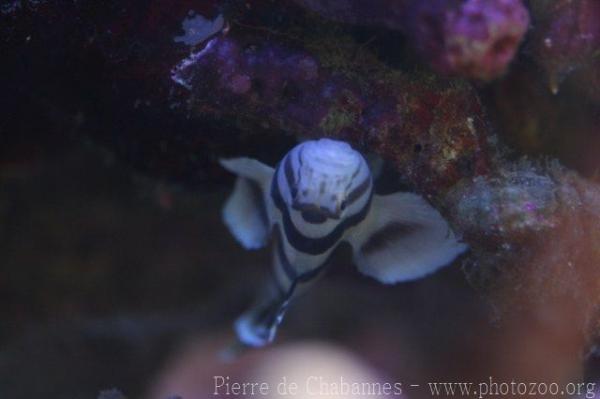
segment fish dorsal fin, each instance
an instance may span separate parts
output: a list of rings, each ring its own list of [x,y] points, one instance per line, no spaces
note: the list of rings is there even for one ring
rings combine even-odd
[[[372,208],[366,220],[349,233],[347,239],[353,247],[354,261],[361,272],[387,284],[417,279],[433,272],[446,265],[467,249],[466,245],[459,242],[442,216],[420,196],[410,193],[397,193],[389,195],[373,197]]]
[[[247,249],[257,249],[265,246],[268,241],[272,224],[269,207],[268,188],[274,173],[274,169],[256,160],[247,158],[220,159],[221,166],[238,176],[233,191],[226,202],[222,212],[223,220],[235,238]]]

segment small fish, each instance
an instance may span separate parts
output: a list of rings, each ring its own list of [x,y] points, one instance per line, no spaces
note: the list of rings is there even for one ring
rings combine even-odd
[[[238,176],[234,189],[223,209],[223,219],[234,237],[247,249],[263,248],[274,236],[273,267],[272,279],[262,292],[257,303],[235,321],[235,329],[239,339],[245,345],[259,347],[271,342],[291,300],[307,287],[321,272],[335,248],[346,240],[353,248],[353,259],[360,272],[387,284],[418,279],[446,265],[468,247],[459,242],[443,217],[420,196],[403,192],[382,196],[374,194],[372,174],[364,157],[345,142],[327,139],[302,142],[288,152],[275,169],[250,158],[225,159],[220,161],[223,167]]]

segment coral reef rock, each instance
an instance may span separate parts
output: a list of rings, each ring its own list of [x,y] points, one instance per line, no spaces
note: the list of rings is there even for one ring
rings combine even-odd
[[[597,57],[597,53],[600,48],[600,3],[596,0],[544,0],[530,2],[533,17],[536,22],[536,27],[533,31],[529,46],[535,60],[547,74],[548,86],[553,93],[557,93],[563,79],[571,72],[578,68],[588,65]]]
[[[412,45],[427,63],[439,73],[486,81],[492,80],[504,74],[515,55],[529,25],[529,13],[520,0],[477,0],[457,1],[435,0],[381,0],[366,2],[359,0],[328,0],[324,1],[312,0],[294,0],[298,3],[328,18],[346,23],[382,27],[402,31],[410,40]]]
[[[459,81],[446,81],[427,74],[406,74],[389,68],[367,52],[362,55],[360,63],[350,61],[357,47],[352,41],[344,47],[330,38],[321,38],[320,44],[324,50],[313,54],[305,50],[289,48],[262,38],[240,39],[231,34],[212,39],[205,47],[181,62],[173,71],[173,79],[191,92],[188,103],[191,113],[218,118],[234,118],[242,129],[255,129],[257,124],[282,130],[300,137],[331,137],[352,142],[358,149],[374,151],[393,162],[409,182],[425,192],[435,192],[448,188],[465,175],[473,176],[486,170],[489,159],[484,115],[476,92],[466,83]],[[326,46],[333,46],[344,53],[333,59]],[[332,68],[332,62],[346,62],[338,68]]]

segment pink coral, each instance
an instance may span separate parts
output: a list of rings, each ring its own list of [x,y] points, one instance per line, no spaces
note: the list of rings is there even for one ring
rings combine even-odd
[[[520,2],[511,0],[469,0],[456,10],[449,10],[443,27],[444,47],[436,52],[429,55],[432,63],[436,66],[438,70],[453,74],[458,74],[485,81],[493,79],[503,74],[514,57],[520,43],[528,27],[529,21],[528,12]]]

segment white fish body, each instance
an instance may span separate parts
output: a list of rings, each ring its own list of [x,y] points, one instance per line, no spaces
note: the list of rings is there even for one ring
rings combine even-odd
[[[459,242],[443,217],[420,196],[401,192],[384,196],[374,195],[371,172],[364,158],[344,142],[326,139],[300,143],[287,154],[275,169],[248,158],[239,158],[220,161],[225,168],[238,175],[235,187],[223,210],[224,221],[236,239],[247,249],[255,249],[267,245],[272,232],[275,238],[273,257],[273,279],[258,302],[235,322],[235,328],[241,343],[252,346],[262,346],[272,341],[290,300],[303,287],[318,275],[337,246],[344,240],[352,245],[354,262],[361,272],[387,284],[417,279],[431,273],[448,264],[468,247]]]

